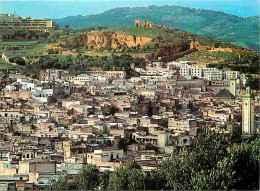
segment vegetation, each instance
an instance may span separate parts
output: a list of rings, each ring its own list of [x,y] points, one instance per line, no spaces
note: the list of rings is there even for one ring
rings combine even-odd
[[[145,61],[141,58],[134,58],[126,54],[118,56],[114,55],[111,57],[97,57],[78,54],[76,57],[68,56],[55,55],[47,56],[34,56],[30,57],[38,60],[33,64],[26,63],[22,58],[16,57],[12,58],[12,62],[17,62],[19,65],[24,66],[23,73],[24,73],[38,77],[39,71],[42,69],[58,69],[69,70],[71,75],[77,75],[83,73],[92,69],[92,68],[96,68],[104,70],[113,71],[117,71],[122,70],[126,72],[128,78],[138,74],[130,69],[130,64],[135,63],[139,65],[143,65]]]
[[[98,68],[104,70],[122,70],[126,71],[128,77],[138,75],[130,69],[130,63],[134,62],[139,65],[143,65],[144,61],[143,56],[151,60],[156,60],[160,57],[162,61],[171,61],[175,59],[174,55],[180,51],[184,51],[189,49],[189,44],[191,40],[195,40],[199,41],[201,45],[205,45],[227,47],[233,47],[242,49],[233,45],[209,38],[186,32],[175,29],[158,29],[131,27],[117,27],[108,29],[101,27],[95,28],[88,28],[80,30],[65,29],[55,31],[44,38],[40,38],[37,40],[6,40],[0,43],[1,53],[6,52],[11,61],[25,67],[23,73],[31,74],[36,77],[40,69],[61,69],[68,70],[72,75],[76,75],[94,68]],[[217,52],[197,51],[182,58],[178,61],[188,60],[191,61],[193,60],[199,63],[205,63],[212,67],[217,67],[226,70],[237,70],[243,73],[250,74],[256,74],[258,70],[259,60],[259,55],[253,52],[250,54],[226,52]],[[152,37],[152,42],[143,46],[133,47],[126,47],[124,46],[113,49],[109,46],[104,50],[95,50],[90,46],[82,45],[83,40],[76,38],[83,32],[89,32],[95,30],[110,32],[118,32],[136,36]],[[65,47],[65,50],[70,50],[73,56],[51,55],[43,55],[47,52],[52,53],[48,47],[54,47],[68,38],[72,39],[70,45]],[[133,58],[132,55],[141,57],[143,58]],[[34,62],[27,61],[34,58]],[[26,63],[22,57],[26,57]]]
[[[198,51],[191,54],[185,56],[177,60],[180,61],[193,61],[202,64],[206,64],[210,67],[216,67],[220,69],[227,70],[232,70],[247,74],[259,74],[259,66],[260,62],[259,58],[260,54],[256,52],[252,52],[252,54],[235,53],[231,52],[214,52],[202,51]]]
[[[260,56],[259,53],[257,53],[252,55],[236,54],[230,57],[226,58],[222,64],[214,63],[210,64],[209,66],[213,67],[217,67],[221,69],[225,68],[229,68],[232,70],[238,71],[242,73],[251,74],[259,74],[259,66],[260,62],[259,57]]]
[[[67,24],[69,24],[70,28],[79,29],[86,27],[91,27],[104,26],[108,27],[123,26],[133,26],[135,19],[149,20],[150,22],[158,24],[164,24],[171,27],[205,36],[206,36],[233,43],[250,49],[259,50],[259,16],[253,17],[243,18],[225,13],[201,9],[195,9],[177,6],[148,6],[150,7],[120,8],[112,9],[99,14],[86,16],[71,16],[55,20],[59,26],[63,27]]]
[[[260,138],[254,140],[235,144],[225,139],[222,135],[213,133],[206,134],[202,133],[199,137],[192,152],[188,153],[185,151],[176,156],[164,161],[158,169],[149,173],[142,172],[140,166],[133,161],[128,162],[124,167],[119,167],[113,172],[105,171],[100,179],[98,176],[98,168],[92,165],[86,165],[80,172],[75,179],[69,181],[66,176],[59,180],[50,187],[51,190],[88,190],[92,189],[109,190],[196,190],[227,190],[236,189],[251,190],[259,188],[259,169],[258,162],[260,159]]]
[[[27,30],[29,31],[21,30],[15,30],[9,31],[9,30],[7,31],[2,31],[0,36],[2,40],[33,40],[44,39],[48,37],[49,35],[49,33],[47,32],[37,31],[33,31]]]
[[[152,39],[152,42],[144,45],[143,46],[129,47],[125,44],[120,46],[116,48],[112,48],[109,42],[106,45],[106,47],[102,46],[102,48],[98,47],[95,41],[91,43],[87,44],[86,43],[88,37],[83,33],[77,35],[72,38],[65,41],[63,48],[71,50],[78,49],[82,52],[99,52],[104,54],[111,53],[137,53],[144,54],[148,59],[157,61],[158,57],[160,57],[162,61],[171,61],[175,59],[175,55],[181,52],[188,50],[190,47],[190,41],[193,40],[199,41],[201,45],[220,46],[224,48],[228,47],[241,49],[241,47],[237,47],[231,44],[222,42],[217,40],[182,31],[175,29],[159,29],[136,27],[115,27],[100,31],[100,35],[107,39],[111,38],[115,32],[122,33],[136,37],[137,36],[148,37]]]
[[[258,90],[260,89],[260,78],[259,76],[251,75],[247,75],[247,77],[246,88],[248,85],[251,89]]]
[[[16,67],[2,60],[0,60],[0,70],[3,69],[13,69]]]

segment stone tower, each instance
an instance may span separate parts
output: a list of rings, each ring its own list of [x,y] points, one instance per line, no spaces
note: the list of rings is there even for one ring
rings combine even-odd
[[[235,97],[236,95],[236,88],[237,90],[236,83],[236,79],[234,73],[232,73],[230,77],[230,91]]]
[[[141,27],[141,20],[135,20],[135,26],[137,27]]]
[[[246,93],[243,97],[242,102],[242,135],[245,137],[253,136],[255,133],[256,132],[255,123],[254,115],[255,111],[254,111],[255,109],[254,100],[251,94],[250,86],[246,88]]]
[[[200,45],[198,41],[191,41],[190,45],[190,49],[194,49],[192,48],[198,49]]]
[[[144,20],[144,27],[145,27],[149,28],[150,26],[150,24],[148,20]]]

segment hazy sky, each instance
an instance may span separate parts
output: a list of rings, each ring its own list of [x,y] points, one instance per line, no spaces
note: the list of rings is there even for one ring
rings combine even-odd
[[[33,0],[27,1],[29,0],[0,0],[0,13],[15,13],[24,17],[29,16],[37,18],[61,18],[66,16],[94,14],[98,13],[117,7],[130,7],[154,5],[177,5],[190,7],[197,8],[201,8],[213,10],[220,11],[244,17],[251,16],[259,15],[259,0],[43,0],[39,1]]]

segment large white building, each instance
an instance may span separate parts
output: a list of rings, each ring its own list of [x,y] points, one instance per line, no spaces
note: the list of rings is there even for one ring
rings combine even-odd
[[[195,67],[191,68],[191,76],[196,76],[194,77],[202,78],[203,77],[203,73],[202,68],[193,68]]]
[[[224,79],[230,80],[233,75],[233,78],[238,79],[240,75],[239,71],[228,71],[224,72]]]

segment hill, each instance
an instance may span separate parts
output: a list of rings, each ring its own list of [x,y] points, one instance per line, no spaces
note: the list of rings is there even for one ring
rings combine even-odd
[[[170,61],[196,51],[196,49],[192,48],[190,43],[193,41],[199,42],[200,46],[199,50],[211,50],[213,46],[216,48],[220,47],[223,49],[215,51],[232,51],[235,56],[237,52],[250,54],[253,52],[238,46],[211,38],[202,36],[192,33],[186,32],[176,29],[162,29],[138,27],[112,27],[107,29],[100,29],[89,32],[81,32],[72,38],[67,39],[59,45],[62,51],[68,51],[76,55],[78,51],[83,54],[105,56],[110,56],[114,54],[127,54],[144,57],[150,60],[156,60],[160,58],[163,61]]]
[[[103,26],[109,27],[122,26],[133,26],[135,19],[149,20],[150,22],[167,25],[171,27],[205,36],[211,37],[236,44],[250,49],[259,50],[259,16],[244,18],[220,12],[201,9],[196,9],[177,6],[148,6],[150,7],[120,8],[112,9],[99,14],[84,16],[72,16],[54,20],[63,28],[65,24],[69,24],[71,28],[77,29],[90,27]]]

